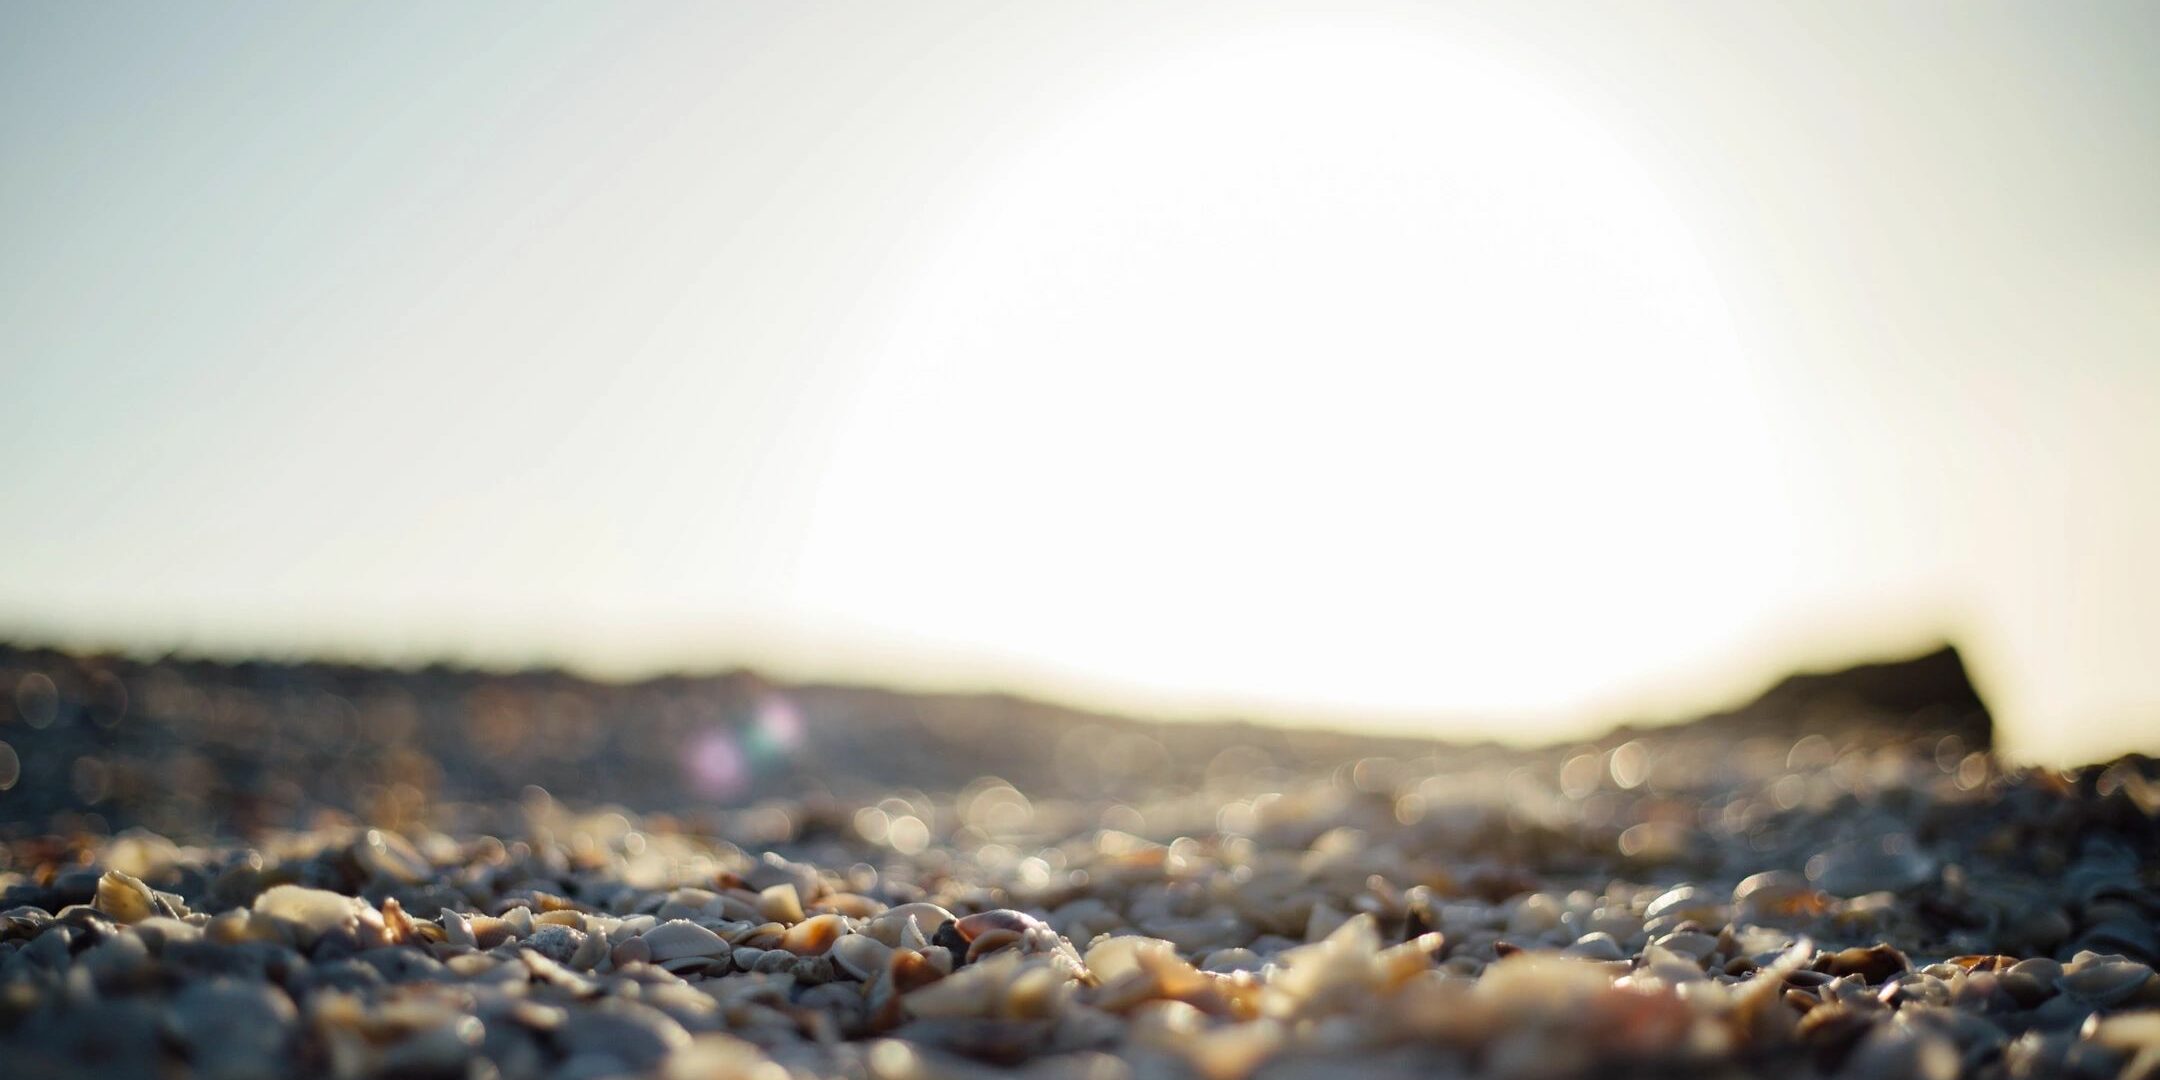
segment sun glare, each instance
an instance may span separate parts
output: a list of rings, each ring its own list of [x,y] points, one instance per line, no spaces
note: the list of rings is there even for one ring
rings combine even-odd
[[[799,581],[807,600],[841,618],[1075,677],[1080,673],[1209,707],[1265,698],[1366,711],[1552,710],[1729,637],[1764,575],[1749,572],[1777,540],[1775,470],[1725,309],[1682,220],[1628,154],[1586,115],[1538,85],[1478,56],[1359,28],[1299,29],[1164,59],[1055,123],[993,175],[873,358],[826,478]]]

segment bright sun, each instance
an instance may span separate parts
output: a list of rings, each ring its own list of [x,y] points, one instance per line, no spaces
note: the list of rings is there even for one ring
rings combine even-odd
[[[799,580],[804,602],[828,615],[1099,689],[1123,688],[1199,709],[1273,700],[1357,713],[1550,715],[1726,641],[1771,607],[1762,561],[1781,535],[1767,439],[1722,303],[1690,236],[1661,192],[1601,126],[1522,75],[1436,43],[1351,27],[1259,35],[1163,61],[1052,123],[990,178],[873,359],[827,476]]]

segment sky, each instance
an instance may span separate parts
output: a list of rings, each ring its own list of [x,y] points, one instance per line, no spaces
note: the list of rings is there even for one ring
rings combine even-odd
[[[2065,762],[2160,744],[2160,71],[2160,9],[2148,4],[1380,4],[1021,4],[0,4],[0,513],[0,634],[137,650],[567,664],[613,676],[748,663],[790,676],[1013,690],[1113,708],[1543,740],[1744,697],[1784,672],[1958,643],[2021,756]]]

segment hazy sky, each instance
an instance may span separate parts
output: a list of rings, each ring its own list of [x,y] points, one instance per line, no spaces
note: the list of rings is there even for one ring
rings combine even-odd
[[[1748,691],[1787,668],[1959,640],[2024,754],[2071,759],[2160,742],[2160,5],[2128,4],[1365,4],[1321,15],[1294,4],[522,4],[0,5],[0,512],[0,632],[148,648],[564,660],[611,673],[748,661],[791,673],[1014,689],[1171,713],[1225,710],[1545,738],[1627,710],[1680,711]]]

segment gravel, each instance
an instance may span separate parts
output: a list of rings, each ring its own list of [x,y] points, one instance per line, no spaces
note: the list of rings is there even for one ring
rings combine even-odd
[[[1017,781],[983,769],[953,786],[832,779],[866,772],[884,750],[856,749],[845,771],[804,757],[820,751],[799,743],[796,793],[644,802],[524,784],[515,797],[446,798],[468,760],[420,753],[412,729],[354,760],[374,784],[304,783],[291,812],[248,818],[222,797],[142,795],[58,806],[76,778],[40,773],[0,799],[0,1071],[10,1076],[1042,1077],[1785,1075],[1874,1077],[2160,1077],[2160,768],[2144,757],[2068,770],[2015,767],[1991,753],[1969,718],[1923,708],[1865,722],[1624,730],[1597,742],[1532,751],[1319,742],[1381,752],[1336,757],[1222,731],[1204,759],[1143,765],[1136,782],[1060,782],[1056,750]],[[153,760],[159,753],[253,761],[270,781],[298,783],[274,711],[228,740],[186,728],[141,704],[161,691],[139,670],[114,678],[136,704],[109,725],[86,705],[75,715],[106,762]],[[68,687],[112,687],[45,654],[36,691],[44,727],[0,729],[27,761],[84,738],[67,720]],[[1058,742],[1017,724],[993,737]]]

